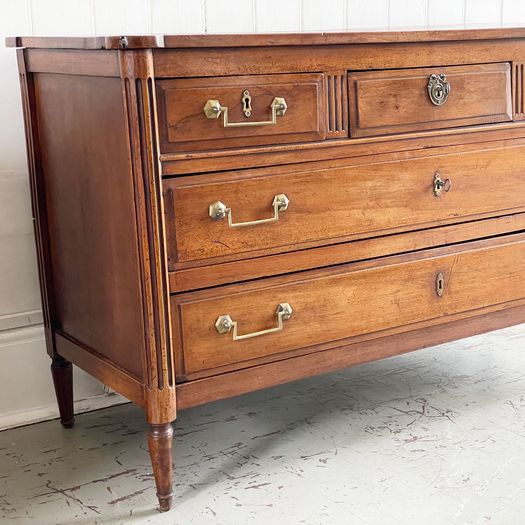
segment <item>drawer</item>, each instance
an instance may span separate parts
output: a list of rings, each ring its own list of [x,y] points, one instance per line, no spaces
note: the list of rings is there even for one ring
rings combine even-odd
[[[351,136],[358,137],[380,135],[501,122],[512,120],[512,109],[510,67],[507,63],[450,67],[441,67],[349,73],[350,122]]]
[[[445,317],[525,298],[525,235],[508,236],[496,245],[494,240],[473,243],[323,270],[319,270],[278,278],[265,279],[254,283],[230,286],[173,297],[172,312],[178,312],[185,374],[227,365],[236,365],[248,360],[309,347],[317,350],[341,345],[345,340],[393,329],[401,330],[419,323],[428,324],[445,321]]]
[[[322,140],[326,136],[324,84],[324,76],[320,74],[292,74],[288,75],[271,75],[158,80],[157,87],[162,151],[180,151],[217,149],[268,144],[275,144]]]
[[[166,220],[168,235],[168,253],[172,270],[178,264],[223,257],[241,259],[271,252],[276,253],[398,231],[435,226],[524,208],[523,189],[525,182],[525,145],[452,153],[371,164],[291,171],[294,167],[253,170],[219,175],[176,178],[164,181],[166,196]],[[284,194],[289,203],[281,202]]]

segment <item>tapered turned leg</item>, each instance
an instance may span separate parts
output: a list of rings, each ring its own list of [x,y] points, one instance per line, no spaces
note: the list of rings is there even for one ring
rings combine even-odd
[[[52,359],[51,370],[60,416],[60,422],[65,428],[69,428],[73,427],[74,423],[73,392],[73,381],[72,364],[61,357],[58,356]]]
[[[155,424],[150,425],[150,431],[148,435],[148,444],[157,490],[157,495],[161,511],[167,511],[171,509],[173,496],[172,487],[173,466],[172,455],[172,445],[173,429],[171,423],[157,425]]]

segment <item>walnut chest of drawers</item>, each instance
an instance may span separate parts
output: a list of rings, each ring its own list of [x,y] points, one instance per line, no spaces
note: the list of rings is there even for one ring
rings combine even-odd
[[[169,509],[172,501],[171,423],[180,409],[525,321],[525,29],[426,32],[271,35],[57,38],[13,38],[8,41],[18,51],[47,346],[63,425],[73,425],[71,362],[144,408],[151,427],[148,438],[161,510]]]

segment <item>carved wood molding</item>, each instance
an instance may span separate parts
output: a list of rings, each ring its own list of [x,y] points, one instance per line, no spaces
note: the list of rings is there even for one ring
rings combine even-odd
[[[525,62],[512,62],[512,96],[514,120],[525,120]]]
[[[128,122],[130,151],[135,195],[138,239],[141,263],[141,286],[145,335],[143,360],[145,384],[145,394],[148,421],[152,424],[163,424],[175,419],[176,413],[174,360],[171,339],[167,263],[165,245],[164,215],[158,149],[158,141],[153,63],[151,50],[120,52],[121,76],[123,85],[124,101]]]
[[[36,112],[35,93],[32,73],[27,71],[25,50],[19,48],[17,55],[25,129],[26,142],[31,198],[32,211],[41,295],[43,320],[47,352],[52,358],[56,356],[53,327],[54,311],[53,289],[48,237],[47,214],[45,200],[45,194],[44,179],[42,174]]]
[[[348,108],[347,85],[347,76],[346,71],[341,71],[337,72],[325,72],[325,85],[327,104],[327,138],[348,137]]]

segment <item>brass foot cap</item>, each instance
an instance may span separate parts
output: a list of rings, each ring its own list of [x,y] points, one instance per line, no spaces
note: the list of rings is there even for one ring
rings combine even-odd
[[[169,511],[172,508],[173,494],[171,494],[167,496],[158,496],[160,511],[163,512]]]

